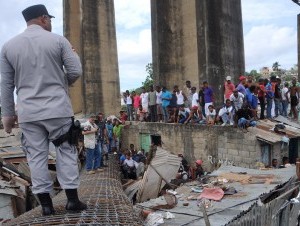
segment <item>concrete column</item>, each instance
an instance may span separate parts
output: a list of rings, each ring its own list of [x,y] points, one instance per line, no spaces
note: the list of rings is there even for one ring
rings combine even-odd
[[[64,33],[73,32],[74,38],[79,41],[81,50],[80,53],[82,61],[83,71],[82,86],[82,110],[84,114],[96,113],[100,111],[106,115],[115,114],[120,110],[120,88],[118,66],[116,35],[114,9],[114,1],[110,0],[91,0],[87,1],[71,0],[65,0],[70,5],[76,9],[78,14],[73,16],[75,17],[75,23],[72,23],[72,14],[67,14],[71,19],[64,22],[69,24],[65,26],[66,32]],[[75,98],[76,99],[80,98],[79,92]],[[69,5],[65,4],[63,5],[66,7]],[[80,17],[79,21],[76,20]]]
[[[106,114],[116,114],[120,109],[120,89],[118,67],[116,36],[114,10],[114,1],[108,0],[90,0],[88,1],[82,1],[82,35],[83,57],[84,81],[83,89],[85,96],[84,109],[87,114],[100,111]]]
[[[81,40],[81,0],[63,0],[63,18],[64,36],[68,39],[75,49],[79,55],[82,61]],[[82,112],[83,108],[82,84],[83,79],[81,78],[73,84],[73,86],[69,88],[69,93],[71,100],[73,108],[75,114]]]
[[[241,0],[232,0],[228,1],[224,0],[204,0],[202,1],[196,1],[196,10],[198,42],[198,53],[199,81],[201,82],[205,80],[212,86],[215,93],[216,101],[216,105],[219,106],[223,103],[223,86],[226,76],[231,76],[234,84],[238,84],[238,77],[245,72],[244,53],[243,31],[241,7]]]
[[[197,64],[198,60],[196,48],[197,44],[196,25],[195,15],[196,16],[195,6],[191,3],[195,4],[195,0],[166,0],[162,1],[158,0],[151,0],[152,43],[153,65],[154,75],[156,83],[166,86],[168,89],[172,89],[174,85],[184,86],[186,80],[190,80],[194,81],[197,80],[198,74],[198,69]]]
[[[170,89],[176,84],[183,88],[186,80],[191,80],[192,86],[196,86],[198,90],[203,81],[207,80],[214,90],[216,98],[216,104],[220,106],[223,101],[223,92],[222,88],[226,76],[229,75],[233,77],[233,82],[237,83],[237,79],[239,75],[244,73],[244,57],[243,34],[241,7],[241,0],[235,0],[228,1],[224,0],[203,0],[199,1],[195,0],[151,0],[153,61],[154,75],[158,84],[165,85]]]

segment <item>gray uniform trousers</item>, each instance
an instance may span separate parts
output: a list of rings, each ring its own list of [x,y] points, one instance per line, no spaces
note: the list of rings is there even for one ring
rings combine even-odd
[[[22,132],[21,142],[30,168],[31,173],[32,185],[33,185],[32,190],[34,194],[43,193],[51,193],[53,183],[48,168],[48,163],[49,143],[68,131],[72,123],[71,118],[67,118],[56,118],[38,121],[21,123],[19,125]],[[77,161],[77,152],[75,146],[70,145],[67,141],[56,148],[56,169],[58,181],[63,189],[76,189],[79,185],[79,173]]]

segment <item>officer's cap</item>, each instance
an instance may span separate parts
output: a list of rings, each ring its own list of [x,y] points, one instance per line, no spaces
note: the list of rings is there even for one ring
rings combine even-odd
[[[22,11],[23,16],[26,22],[30,21],[32,19],[45,15],[49,16],[50,18],[54,18],[54,16],[50,15],[49,14],[45,6],[46,5],[41,4],[37,4],[39,5],[34,5],[27,8]]]

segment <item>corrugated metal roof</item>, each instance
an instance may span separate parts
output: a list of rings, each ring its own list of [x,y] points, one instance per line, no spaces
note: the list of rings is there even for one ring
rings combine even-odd
[[[252,127],[248,128],[248,131],[255,135],[259,141],[260,140],[265,141],[265,142],[273,144],[279,142],[281,142],[283,137],[285,136],[289,138],[296,138],[300,137],[300,131],[299,129],[289,125],[284,125],[285,129],[281,131],[285,131],[285,134],[281,134],[274,132],[274,129],[275,125],[279,124],[278,122],[265,119],[266,120],[262,120],[258,121],[258,123],[256,127]]]

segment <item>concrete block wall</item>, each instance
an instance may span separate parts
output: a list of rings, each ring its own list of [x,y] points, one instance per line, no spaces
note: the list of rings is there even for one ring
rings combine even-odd
[[[255,136],[249,132],[245,133],[240,130],[235,128],[231,128],[231,129],[227,131],[222,135],[218,137],[218,159],[240,167],[255,168],[256,162],[260,161],[260,155],[261,149],[260,144],[257,140]]]
[[[198,159],[202,159],[204,168],[209,171],[212,171],[219,160],[226,164],[232,164],[243,167],[251,168],[255,168],[256,162],[260,160],[260,145],[255,136],[249,132],[245,133],[239,129],[231,127],[225,127],[215,126],[211,127],[198,125],[182,125],[174,124],[152,123],[137,123],[133,122],[128,128],[124,128],[122,135],[122,148],[128,148],[130,143],[133,143],[140,150],[140,134],[157,134],[161,136],[164,148],[175,154],[182,153],[189,162],[191,163]]]

